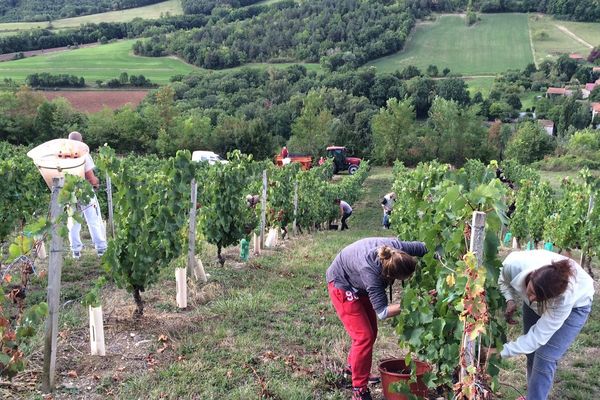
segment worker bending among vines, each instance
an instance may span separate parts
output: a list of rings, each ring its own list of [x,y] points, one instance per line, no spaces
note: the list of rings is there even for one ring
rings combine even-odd
[[[371,395],[368,386],[372,360],[373,346],[377,336],[377,318],[384,319],[398,315],[400,311],[400,304],[389,304],[385,289],[392,285],[396,279],[403,280],[409,278],[415,270],[417,262],[415,256],[421,257],[428,251],[422,242],[407,242],[389,237],[364,238],[344,248],[336,257],[326,273],[329,295],[338,316],[352,340],[351,348],[347,360],[348,364],[347,371],[352,376],[353,400],[371,400]]]
[[[549,395],[558,363],[580,332],[589,316],[594,292],[593,280],[574,260],[547,250],[514,251],[507,256],[503,263],[498,282],[506,301],[505,315],[507,322],[514,324],[512,317],[517,308],[518,303],[522,303],[523,317],[523,334],[515,340],[505,344],[500,354],[503,359],[522,354],[527,355],[527,400],[545,400]]]

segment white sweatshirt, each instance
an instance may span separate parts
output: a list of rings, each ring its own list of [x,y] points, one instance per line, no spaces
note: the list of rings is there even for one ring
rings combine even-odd
[[[593,279],[581,267],[578,263],[570,259],[571,266],[575,268],[575,275],[571,278],[567,290],[561,295],[547,302],[547,308],[542,314],[538,309],[537,302],[530,303],[526,293],[525,277],[531,272],[549,264],[553,261],[563,260],[568,258],[553,252],[545,250],[514,251],[507,256],[503,263],[498,282],[500,289],[507,301],[513,300],[519,303],[520,299],[541,317],[532,327],[527,334],[521,336],[514,341],[505,344],[500,354],[504,358],[522,354],[530,354],[548,342],[553,335],[563,324],[570,314],[573,308],[591,305],[594,293]]]

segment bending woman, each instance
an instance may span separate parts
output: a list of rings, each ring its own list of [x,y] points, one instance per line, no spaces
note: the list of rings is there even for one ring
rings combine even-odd
[[[381,237],[362,239],[344,248],[336,257],[326,273],[329,294],[334,307],[352,341],[350,352],[348,356],[348,363],[352,376],[353,400],[370,400],[371,396],[367,386],[371,368],[373,347],[377,334],[377,318],[384,319],[400,314],[400,304],[389,304],[385,291],[387,287],[392,285],[395,279],[407,279],[414,273],[417,261],[413,256],[422,256],[428,251],[422,242],[403,242],[393,238]]]
[[[546,400],[552,386],[557,364],[581,330],[590,314],[594,290],[592,278],[574,261],[564,256],[545,250],[516,251],[508,255],[503,263],[498,283],[507,302],[505,316],[509,323],[514,323],[512,317],[517,307],[517,302],[523,302],[523,335],[515,340],[504,345],[500,355],[505,358],[521,354],[527,354],[527,400]]]

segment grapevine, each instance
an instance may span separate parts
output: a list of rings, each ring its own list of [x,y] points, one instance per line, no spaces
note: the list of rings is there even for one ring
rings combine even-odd
[[[160,269],[168,264],[170,260],[179,256],[183,252],[188,212],[189,185],[195,173],[196,164],[191,162],[189,152],[178,152],[174,158],[158,161],[154,171],[148,172],[136,165],[135,158],[117,159],[112,148],[102,148],[98,164],[110,175],[115,189],[114,206],[116,237],[110,241],[104,259],[105,268],[110,272],[118,286],[123,287],[132,293],[137,306],[134,316],[143,315],[143,303],[140,293],[158,280]]]
[[[422,265],[403,290],[402,311],[396,319],[396,330],[405,346],[415,355],[437,365],[436,374],[427,378],[431,386],[451,388],[455,376],[465,324],[461,319],[467,318],[463,311],[478,321],[469,324],[469,330],[483,333],[482,326],[487,325],[481,340],[485,346],[499,346],[504,335],[504,326],[499,323],[498,313],[503,303],[501,295],[495,285],[500,265],[497,255],[498,241],[496,234],[504,219],[506,187],[498,180],[493,178],[493,168],[469,163],[468,170],[450,171],[446,165],[433,162],[419,165],[415,170],[409,170],[399,163],[395,167],[395,181],[393,189],[398,195],[398,204],[404,205],[395,209],[392,215],[392,223],[400,237],[424,241],[430,251],[422,259]],[[477,283],[485,287],[485,299],[490,315],[489,320],[474,314],[476,310],[467,308],[463,302],[470,288],[463,259],[468,247],[464,234],[474,210],[487,212],[486,227],[485,252],[483,262],[485,273],[481,274]],[[496,377],[499,370],[491,363],[487,369],[491,376]],[[434,259],[434,249],[439,256],[439,260]]]

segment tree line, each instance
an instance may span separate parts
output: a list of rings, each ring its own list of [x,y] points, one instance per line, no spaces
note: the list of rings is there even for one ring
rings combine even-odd
[[[139,19],[128,22],[115,22],[111,23],[103,22],[97,24],[87,23],[78,28],[56,31],[49,29],[35,29],[13,35],[0,37],[0,54],[11,53],[60,47],[107,41],[117,39],[145,37],[201,27],[209,23],[221,20],[229,22],[251,18],[270,8],[284,7],[289,1],[285,1],[272,6],[254,6],[233,10],[224,15],[191,15],[169,16],[151,20]]]
[[[435,80],[411,66],[394,73],[378,73],[372,68],[342,72],[315,74],[299,64],[282,70],[247,68],[227,73],[199,74],[174,77],[171,84],[153,91],[136,110],[128,107],[113,111],[109,109],[90,115],[77,112],[63,98],[48,102],[39,94],[25,88],[2,94],[0,100],[0,139],[16,144],[31,145],[59,137],[72,130],[85,131],[86,141],[92,148],[108,143],[121,153],[133,152],[171,155],[180,149],[216,151],[221,154],[238,149],[259,159],[269,159],[286,143],[291,151],[322,155],[328,144],[346,145],[355,155],[386,164],[398,159],[410,165],[435,158],[461,166],[467,158],[500,159],[508,156],[532,162],[556,151],[562,154],[569,152],[594,162],[596,141],[589,140],[589,134],[576,136],[591,124],[590,103],[571,97],[548,99],[538,102],[538,117],[553,118],[558,129],[558,138],[549,136],[536,122],[521,132],[529,146],[521,146],[526,155],[517,154],[518,147],[511,150],[509,144],[516,134],[511,123],[503,123],[494,112],[502,103],[518,115],[509,103],[515,93],[501,93],[495,88],[487,99],[479,93],[470,96],[464,81],[457,77]],[[541,72],[533,70],[528,72],[512,72],[516,76],[528,76]],[[504,121],[512,122],[510,115]]]
[[[225,9],[245,7],[258,3],[263,0],[181,0],[182,8],[185,14],[199,14],[210,15],[213,11],[215,9],[220,7]]]
[[[68,18],[91,14],[95,14],[109,11],[133,8],[158,3],[165,0],[55,0],[0,0],[0,22],[36,21],[49,21],[62,18]]]
[[[36,29],[0,38],[0,53],[10,53],[77,45],[117,39],[132,38],[159,32],[163,33],[183,29],[189,29],[203,25],[207,22],[207,18],[203,16],[177,16],[175,17],[167,17],[155,20],[147,20],[137,19],[133,21],[124,23],[102,23],[95,24],[87,23],[76,29],[70,29],[58,31],[47,29]]]
[[[414,18],[406,7],[395,2],[370,0],[361,2],[350,0],[335,1],[329,0],[321,0],[295,4],[290,7],[273,8],[252,18],[233,23],[223,20],[194,30],[177,32],[171,35],[162,35],[134,44],[134,52],[139,55],[156,56],[175,54],[190,63],[204,68],[215,69],[234,67],[250,62],[275,62],[280,61],[319,62],[324,58],[330,58],[329,67],[335,71],[343,66],[355,68],[373,59],[393,53],[401,49],[414,23]]]
[[[600,21],[600,5],[597,0],[472,0],[474,10],[485,13],[519,12],[523,13],[532,12],[547,13],[562,19],[593,22]],[[411,9],[422,16],[429,12],[450,12],[465,11],[469,3],[469,0],[406,0],[406,2]]]

